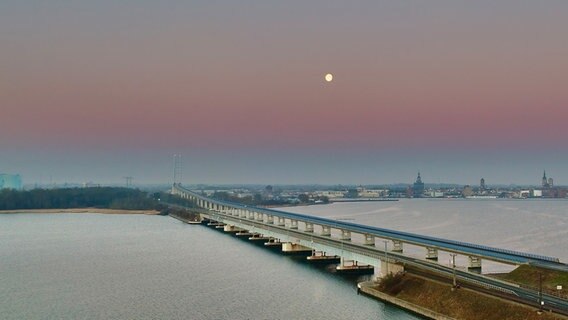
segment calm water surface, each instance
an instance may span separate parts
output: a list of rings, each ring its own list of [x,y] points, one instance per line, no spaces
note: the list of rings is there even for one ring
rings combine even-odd
[[[129,215],[66,214],[20,214],[16,215],[0,215],[0,319],[11,319],[418,319],[406,312],[356,294],[354,280],[340,277],[325,269],[319,269],[202,226],[189,226],[169,217]],[[371,225],[559,257],[564,262],[568,261],[568,201],[440,200],[413,199],[396,202],[360,203],[346,203],[317,206],[284,208],[289,211],[311,214]],[[484,262],[484,272],[504,271],[507,267]],[[405,246],[405,253],[419,256],[424,254],[422,248]],[[440,255],[441,264],[448,257]],[[464,257],[457,264],[466,265]]]
[[[168,217],[132,215],[64,214],[20,214],[16,215],[0,215],[0,319],[418,319],[406,312],[366,297],[357,295],[354,281],[342,278],[324,269],[319,269],[202,226],[190,226]]]
[[[489,200],[443,199],[402,199],[396,202],[374,202],[340,203],[302,207],[283,208],[288,211],[326,217],[332,219],[342,219],[356,223],[422,234],[520,251],[559,257],[562,262],[568,262],[568,200],[546,200],[542,199],[518,200],[493,199]],[[484,262],[483,266],[484,272],[492,272],[509,271],[511,267]],[[424,256],[424,248],[405,246],[405,251],[414,256]],[[440,253],[440,262],[448,264],[449,255]],[[465,256],[457,260],[458,265],[465,266],[467,262]]]

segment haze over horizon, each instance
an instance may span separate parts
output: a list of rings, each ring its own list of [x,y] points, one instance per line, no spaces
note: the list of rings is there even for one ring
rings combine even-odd
[[[38,1],[7,0],[0,3],[0,108],[3,122],[0,128],[0,172],[22,174],[25,184],[55,182],[121,183],[124,176],[134,176],[134,183],[164,183],[172,180],[172,154],[183,154],[183,183],[299,184],[368,184],[411,183],[419,170],[426,183],[478,184],[482,176],[488,184],[539,184],[544,169],[557,185],[568,185],[568,149],[566,120],[568,116],[568,2],[556,0],[533,2],[503,1],[379,1],[367,2],[319,1],[304,2],[218,1]],[[334,75],[332,83],[324,80],[326,72]]]

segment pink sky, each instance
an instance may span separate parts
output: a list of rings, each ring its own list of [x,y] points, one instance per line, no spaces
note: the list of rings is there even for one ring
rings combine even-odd
[[[9,0],[0,4],[0,41],[3,45],[0,60],[0,101],[3,123],[0,127],[0,145],[11,154],[0,171],[27,171],[13,164],[40,147],[76,154],[86,149],[161,152],[202,149],[201,158],[215,157],[215,150],[237,149],[244,154],[277,148],[292,153],[308,149],[348,151],[356,158],[369,152],[366,148],[452,154],[475,150],[477,157],[497,151],[512,157],[519,152],[566,150],[568,108],[568,3],[561,1],[526,3],[511,1],[355,2],[325,1],[271,4],[260,2],[170,2],[163,4],[136,1],[117,4],[109,1],[65,3],[22,2]],[[566,158],[555,157],[541,163],[559,169]],[[326,72],[334,73],[334,82],[325,83],[323,78]],[[105,158],[103,150],[96,158]]]

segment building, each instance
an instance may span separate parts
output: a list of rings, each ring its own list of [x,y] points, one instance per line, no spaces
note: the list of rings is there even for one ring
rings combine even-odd
[[[473,196],[474,192],[473,193],[473,188],[469,185],[465,185],[462,191],[462,196],[467,198]]]
[[[424,191],[424,183],[422,182],[420,172],[418,172],[417,178],[413,185],[413,189],[412,187],[413,193],[413,197],[418,198],[419,198],[423,197]]]
[[[20,175],[18,174],[0,174],[0,189],[10,189],[21,190],[22,188],[22,180]]]
[[[480,191],[484,191],[486,189],[485,180],[486,179],[482,178],[480,180]]]
[[[544,188],[548,188],[552,186],[549,183],[549,181],[552,182],[552,178],[548,179],[547,179],[546,175],[546,171],[544,171],[542,179],[542,187]]]

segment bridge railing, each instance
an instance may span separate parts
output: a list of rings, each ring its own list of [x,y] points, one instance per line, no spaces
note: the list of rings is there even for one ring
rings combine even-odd
[[[299,220],[336,229],[341,228],[364,234],[369,234],[383,238],[399,240],[417,245],[435,247],[440,249],[485,257],[489,256],[498,260],[519,263],[528,263],[541,261],[556,264],[563,265],[558,258],[522,252],[476,244],[422,235],[382,228],[362,225],[350,222],[333,220],[324,218],[272,209],[245,205],[221,200],[213,199],[199,194],[183,187],[178,184],[174,184],[174,188],[179,192],[186,193],[194,197],[211,203],[240,209],[244,209],[283,218]]]

